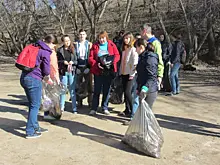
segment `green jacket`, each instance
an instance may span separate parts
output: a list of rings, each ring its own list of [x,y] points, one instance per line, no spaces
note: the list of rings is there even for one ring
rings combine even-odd
[[[151,38],[147,41],[151,43],[152,43],[155,49],[155,53],[158,54],[159,59],[158,66],[158,77],[161,77],[162,79],[164,71],[164,66],[162,58],[162,51],[161,44],[158,39],[157,39],[154,37]]]

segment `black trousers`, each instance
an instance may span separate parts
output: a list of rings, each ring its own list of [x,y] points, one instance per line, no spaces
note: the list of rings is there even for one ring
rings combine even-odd
[[[126,113],[124,114],[130,114],[132,113],[133,105],[132,91],[133,83],[134,79],[130,80],[129,79],[129,75],[122,75],[122,80],[123,88],[125,99],[125,106],[126,108],[124,112]]]

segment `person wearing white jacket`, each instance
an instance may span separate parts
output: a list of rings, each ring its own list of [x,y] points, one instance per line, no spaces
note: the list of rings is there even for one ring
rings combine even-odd
[[[121,113],[121,115],[131,117],[132,110],[133,104],[132,91],[133,81],[135,81],[134,76],[135,78],[136,70],[136,66],[138,63],[138,55],[136,51],[136,49],[133,45],[134,38],[132,34],[132,33],[129,32],[125,34],[123,38],[122,51],[123,49],[121,62],[120,69],[120,74],[122,78],[122,81],[125,99],[125,107],[126,107],[125,111]]]

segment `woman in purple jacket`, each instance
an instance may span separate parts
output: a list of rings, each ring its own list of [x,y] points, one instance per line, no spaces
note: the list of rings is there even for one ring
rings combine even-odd
[[[26,138],[35,138],[40,137],[42,132],[46,132],[49,130],[45,129],[44,129],[39,126],[37,117],[39,109],[41,104],[42,88],[42,79],[50,74],[50,56],[52,52],[51,48],[53,47],[54,37],[51,35],[47,35],[49,36],[45,37],[44,41],[38,41],[35,45],[40,47],[36,61],[36,66],[37,66],[32,72],[28,72],[22,71],[22,73],[20,79],[21,86],[23,87],[29,102],[29,108],[28,119],[26,127]]]

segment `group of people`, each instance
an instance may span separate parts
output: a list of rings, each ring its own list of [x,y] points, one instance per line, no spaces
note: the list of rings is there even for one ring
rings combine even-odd
[[[180,65],[179,55],[174,55],[172,48],[167,49],[152,33],[152,29],[149,25],[144,24],[141,29],[140,33],[135,34],[135,38],[131,32],[121,32],[119,38],[110,40],[106,31],[100,32],[98,36],[97,41],[93,44],[86,39],[87,35],[85,30],[80,29],[78,38],[80,39],[73,43],[68,35],[62,36],[61,40],[63,45],[55,51],[55,39],[53,35],[48,35],[42,41],[38,41],[35,45],[40,47],[36,62],[36,68],[31,72],[22,72],[20,81],[29,102],[29,108],[28,119],[26,129],[26,138],[33,138],[40,137],[42,132],[47,132],[48,130],[40,127],[38,123],[37,116],[41,105],[42,87],[42,80],[49,82],[55,82],[68,87],[72,104],[72,112],[77,115],[77,108],[81,106],[83,98],[78,94],[83,80],[87,90],[88,104],[91,109],[89,115],[96,115],[99,105],[100,95],[102,94],[101,110],[104,114],[109,115],[108,106],[112,82],[116,75],[121,76],[122,80],[124,94],[125,110],[119,114],[128,117],[132,120],[132,118],[138,108],[139,103],[139,99],[145,99],[151,108],[156,100],[158,91],[161,86],[162,80],[164,73],[164,64],[169,61],[174,71],[171,70],[171,84],[172,88],[171,95],[179,94],[178,70]],[[60,107],[63,112],[65,109],[66,93],[60,94]],[[48,119],[53,119],[46,111],[43,118]],[[91,88],[94,76],[94,89]],[[170,54],[164,53],[165,50],[171,52]],[[128,122],[124,124],[130,124]]]

